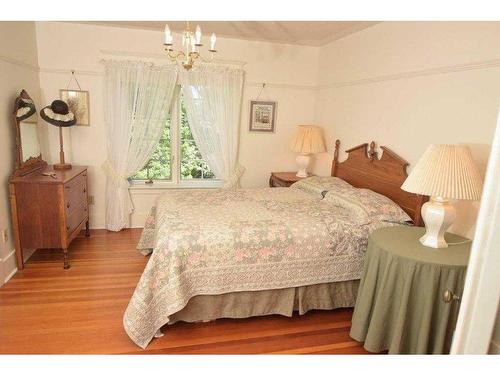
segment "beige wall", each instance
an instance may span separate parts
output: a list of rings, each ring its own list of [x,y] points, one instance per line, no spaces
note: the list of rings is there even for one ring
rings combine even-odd
[[[38,109],[40,104],[39,97],[39,83],[37,57],[37,50],[35,34],[35,24],[31,22],[0,22],[0,138],[0,230],[8,229],[8,240],[6,244],[0,240],[0,285],[15,271],[16,265],[11,227],[8,187],[8,179],[13,170],[14,156],[14,129],[12,121],[12,113],[15,99],[22,88],[26,89],[35,102]]]
[[[241,182],[244,187],[267,186],[270,171],[293,170],[295,157],[288,149],[288,143],[296,124],[313,122],[316,78],[319,47],[299,47],[281,44],[218,38],[219,59],[227,61],[244,61],[247,74],[243,102],[240,141],[240,162],[247,168]],[[106,159],[103,121],[102,94],[103,68],[99,62],[102,58],[116,58],[146,59],[166,63],[158,58],[164,56],[161,32],[81,24],[37,22],[37,37],[39,49],[40,76],[43,103],[48,103],[59,96],[59,89],[66,87],[70,78],[69,69],[75,69],[82,89],[90,91],[91,109],[91,127],[74,127],[66,131],[66,155],[71,163],[89,165],[90,193],[95,196],[95,204],[91,209],[91,227],[104,228],[104,201],[105,179],[100,166]],[[266,82],[267,87],[262,94],[261,99],[275,99],[278,103],[276,132],[272,134],[248,133],[248,120],[249,100],[258,96],[261,82]],[[132,219],[132,226],[142,226],[145,217],[159,192],[154,189],[132,191],[135,210]],[[48,128],[52,162],[57,160],[57,129]]]
[[[342,150],[372,140],[378,144],[387,146],[410,162],[409,171],[430,143],[464,143],[469,145],[480,168],[484,172],[488,156],[500,102],[500,22],[480,23],[466,22],[384,22],[334,42],[321,48],[318,75],[319,86],[316,103],[316,123],[324,127],[331,151],[332,140],[338,138],[342,140]],[[454,232],[472,237],[479,203],[459,202],[458,209],[458,218],[452,228]],[[328,174],[332,152],[318,156],[314,172],[321,174]]]

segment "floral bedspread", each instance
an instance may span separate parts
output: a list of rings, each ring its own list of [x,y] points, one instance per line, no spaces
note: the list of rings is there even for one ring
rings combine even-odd
[[[170,315],[182,309],[193,296],[218,294],[241,291],[253,291],[286,288],[323,283],[359,279],[363,268],[363,255],[366,248],[368,235],[372,228],[365,225],[357,225],[351,212],[321,200],[317,195],[293,188],[261,188],[263,189],[170,191],[161,196],[147,223],[139,248],[143,251],[152,248],[152,253],[124,315],[124,327],[131,339],[140,347],[145,348],[159,328],[168,323]]]

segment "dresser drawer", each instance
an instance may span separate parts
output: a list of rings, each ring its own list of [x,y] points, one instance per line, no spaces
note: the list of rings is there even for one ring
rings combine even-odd
[[[77,208],[83,204],[86,206],[87,204],[87,186],[86,173],[82,173],[74,178],[64,185],[64,203],[67,216],[68,215],[73,213]]]
[[[72,233],[88,216],[87,186],[86,172],[83,172],[64,184],[64,199],[66,222],[66,229],[68,234]]]
[[[67,212],[66,217],[66,229],[68,234],[72,233],[83,221],[87,219],[88,215],[88,210],[87,205],[82,203],[80,205],[72,207],[71,212]]]

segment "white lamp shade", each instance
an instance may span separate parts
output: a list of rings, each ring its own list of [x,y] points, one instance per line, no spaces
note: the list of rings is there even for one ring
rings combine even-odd
[[[304,154],[311,154],[325,152],[326,149],[321,128],[311,125],[299,125],[297,130],[290,144],[290,147],[293,152]]]
[[[482,189],[482,179],[478,169],[473,160],[469,148],[463,145],[439,145],[433,144],[427,149],[403,184],[401,188],[406,191],[418,194],[445,198],[469,200],[477,200],[480,198]]]

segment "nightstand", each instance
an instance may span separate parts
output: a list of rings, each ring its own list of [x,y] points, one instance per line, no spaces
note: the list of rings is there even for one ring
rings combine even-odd
[[[272,187],[288,187],[292,185],[294,183],[303,179],[305,178],[298,177],[296,176],[296,172],[272,172],[269,181],[269,186]],[[309,177],[313,175],[308,176]]]
[[[404,353],[413,354],[436,354],[449,353],[459,311],[460,297],[463,293],[465,277],[470,253],[471,242],[462,237],[449,233],[445,235],[447,243],[456,243],[446,248],[430,248],[423,246],[418,239],[424,234],[425,228],[418,227],[396,226],[376,230],[370,235],[363,274],[359,287],[350,334],[353,339],[364,343],[365,350],[376,352],[388,350],[390,354]]]

